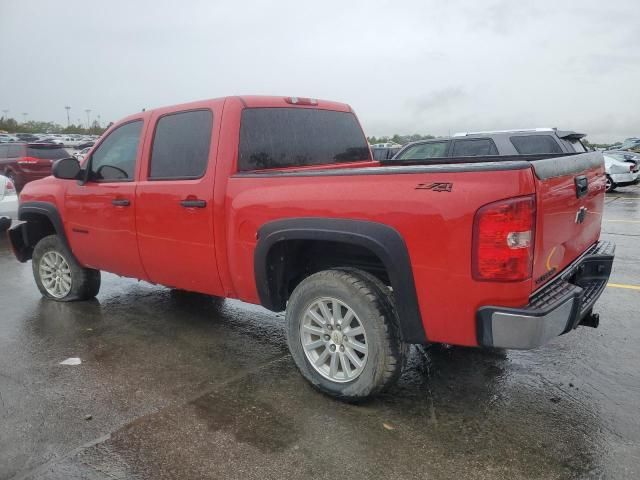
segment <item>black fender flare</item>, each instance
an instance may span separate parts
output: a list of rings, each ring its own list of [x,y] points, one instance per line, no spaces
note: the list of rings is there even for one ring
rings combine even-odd
[[[258,229],[258,241],[254,255],[254,265],[257,290],[262,306],[273,311],[280,311],[282,306],[277,298],[272,298],[271,279],[268,262],[269,251],[279,242],[290,240],[308,240],[342,242],[367,248],[380,258],[386,268],[396,301],[396,308],[400,322],[401,336],[406,343],[427,344],[427,336],[422,322],[410,259],[406,245],[400,233],[392,227],[384,224],[370,221],[329,218],[290,218],[266,223]]]
[[[26,222],[27,227],[23,227],[23,233],[25,244],[28,245],[35,246],[30,240],[28,224],[28,220],[29,214],[35,214],[47,217],[53,226],[57,234],[61,239],[67,248],[69,248],[68,240],[64,228],[63,223],[57,208],[54,204],[48,202],[34,201],[20,203],[18,210],[18,219]]]

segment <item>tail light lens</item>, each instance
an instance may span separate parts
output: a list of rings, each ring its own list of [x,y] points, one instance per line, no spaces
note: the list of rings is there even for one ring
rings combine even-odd
[[[533,252],[535,228],[535,196],[527,196],[509,199],[489,204],[480,208],[476,213],[474,221],[472,260],[472,274],[474,279],[482,281],[493,281],[510,282],[521,281],[531,277],[533,262]]]
[[[29,165],[37,164],[41,161],[37,158],[31,157],[21,157],[17,162],[18,164],[22,164]]]

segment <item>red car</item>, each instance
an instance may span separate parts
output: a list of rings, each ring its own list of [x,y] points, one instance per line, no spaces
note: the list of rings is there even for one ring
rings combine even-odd
[[[288,345],[299,370],[318,389],[341,399],[359,400],[390,386],[400,374],[408,344],[444,343],[469,346],[531,349],[582,325],[597,327],[598,317],[592,310],[610,275],[615,246],[599,240],[606,182],[602,153],[442,158],[388,164],[373,160],[360,124],[349,105],[313,99],[245,96],[209,100],[137,113],[112,126],[81,165],[73,158],[55,163],[52,177],[28,184],[22,192],[19,219],[25,221],[8,231],[18,260],[32,262],[36,284],[44,296],[56,301],[85,300],[99,293],[101,270],[175,288],[241,300],[286,313]]]
[[[53,162],[59,159],[69,157],[69,153],[59,145],[51,144],[27,143],[21,143],[17,142],[0,144],[0,173],[11,179],[19,192],[28,182],[50,176]]]

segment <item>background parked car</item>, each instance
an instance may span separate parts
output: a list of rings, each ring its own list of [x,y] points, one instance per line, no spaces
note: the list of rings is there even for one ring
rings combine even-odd
[[[0,134],[0,143],[8,143],[17,141],[17,138],[9,134]]]
[[[24,186],[28,182],[42,178],[50,175],[53,162],[58,159],[70,156],[67,150],[56,144],[26,143],[14,143],[10,144],[0,144],[0,173],[11,179],[17,190],[20,191]]]
[[[54,144],[62,146],[64,145],[64,143],[63,139],[55,137],[46,137],[40,139],[33,143],[53,144]]]
[[[587,151],[580,139],[587,135],[571,131],[563,131],[553,128],[539,128],[527,130],[516,130],[458,133],[453,136],[414,142],[407,145],[392,159],[397,160],[415,160],[419,161],[431,158],[482,156],[499,155],[503,156],[524,155],[582,153]]]
[[[80,162],[82,161],[91,149],[93,147],[87,147],[79,151],[77,151],[73,153],[73,157],[74,157]]]
[[[613,157],[618,160],[630,163],[634,165],[640,169],[640,154],[629,151],[610,150],[603,153]]]
[[[609,155],[607,151],[604,155],[606,176],[607,175],[606,191],[610,192],[619,187],[634,185],[639,182],[639,173],[638,166],[634,163],[623,161],[611,155]]]
[[[33,142],[37,141],[41,138],[33,134],[27,133],[16,133],[15,135],[19,141],[26,142]]]
[[[7,221],[6,218],[13,219],[17,218],[18,202],[18,197],[16,189],[12,181],[7,177],[0,175],[0,232],[4,232],[11,224],[11,220]]]
[[[82,150],[89,147],[91,147],[96,143],[93,141],[85,141],[85,142],[80,144],[76,146],[76,148]]]

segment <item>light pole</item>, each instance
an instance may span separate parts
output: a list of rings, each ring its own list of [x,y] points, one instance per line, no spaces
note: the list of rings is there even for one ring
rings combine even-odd
[[[23,117],[23,124],[26,124],[26,118],[28,115],[27,111],[22,113]]]
[[[70,111],[71,107],[69,106],[65,106],[67,117],[67,127],[71,126],[70,125]]]
[[[90,127],[90,117],[91,109],[85,109],[85,111],[87,115],[87,129],[91,128]]]
[[[4,109],[3,111],[2,109],[3,115],[3,117],[6,121],[8,118],[8,114],[9,110],[8,109]]]
[[[101,117],[99,113],[97,116],[97,117],[98,128],[102,128],[100,126]]]

